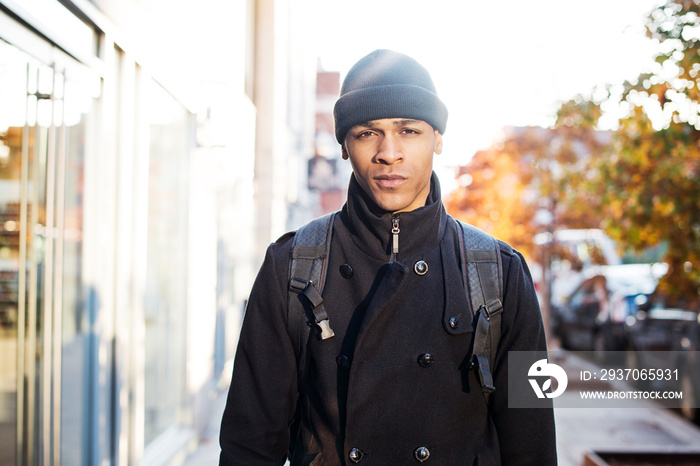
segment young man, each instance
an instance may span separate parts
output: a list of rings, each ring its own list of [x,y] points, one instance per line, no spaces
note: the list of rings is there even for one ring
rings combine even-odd
[[[287,234],[270,246],[252,291],[241,332],[230,390],[221,428],[221,465],[283,465],[289,452],[291,465],[406,465],[426,462],[439,465],[556,465],[553,411],[549,409],[508,409],[507,352],[546,350],[541,315],[530,275],[522,255],[501,242],[503,305],[500,339],[492,376],[495,389],[486,399],[476,370],[469,361],[474,329],[460,261],[460,229],[442,205],[439,183],[432,170],[434,154],[441,154],[448,109],[439,99],[428,72],[412,58],[387,50],[378,50],[360,60],[346,75],[335,109],[336,137],[353,169],[346,203],[333,222],[323,300],[334,336],[321,339],[313,328],[305,345],[306,356],[301,378],[294,345],[287,328],[290,254],[294,233]]]

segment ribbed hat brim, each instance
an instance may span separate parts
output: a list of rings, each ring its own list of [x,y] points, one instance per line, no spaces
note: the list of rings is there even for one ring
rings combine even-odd
[[[443,102],[434,94],[422,87],[408,84],[393,84],[391,85],[377,86],[364,88],[349,92],[341,96],[335,104],[334,111],[336,140],[342,144],[347,131],[354,125],[374,120],[388,118],[407,118],[425,121],[441,134],[445,132],[448,113],[447,109]]]

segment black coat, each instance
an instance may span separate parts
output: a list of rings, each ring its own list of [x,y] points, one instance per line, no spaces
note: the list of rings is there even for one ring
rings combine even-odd
[[[335,337],[325,340],[310,337],[307,379],[299,388],[294,351],[286,327],[288,273],[291,233],[270,246],[249,299],[234,365],[233,376],[221,429],[221,465],[283,465],[289,447],[289,426],[297,412],[302,424],[295,443],[292,465],[352,465],[351,456],[364,465],[417,465],[416,450],[423,446],[429,454],[428,465],[556,465],[553,410],[549,409],[507,409],[507,350],[532,351],[546,349],[541,316],[530,274],[521,255],[502,243],[504,306],[501,337],[494,374],[495,390],[487,403],[474,372],[465,364],[473,335],[469,307],[459,266],[458,231],[444,210],[435,174],[428,206],[400,215],[399,253],[390,264],[391,214],[379,211],[352,178],[348,200],[335,222],[324,299]],[[430,267],[425,275],[417,275],[412,268],[421,259]],[[456,331],[446,323],[453,315],[462,317]],[[432,364],[424,364],[424,354],[432,355]]]

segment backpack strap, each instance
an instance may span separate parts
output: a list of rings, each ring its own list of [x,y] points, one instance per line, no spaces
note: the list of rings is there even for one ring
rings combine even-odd
[[[473,226],[457,220],[461,232],[459,236],[462,270],[466,271],[464,281],[473,312],[474,332],[471,365],[477,369],[477,374],[487,401],[489,394],[495,390],[492,374],[494,368],[497,350],[501,335],[501,314],[503,310],[502,299],[502,267],[498,242],[492,236]]]
[[[325,282],[332,231],[334,213],[318,218],[301,227],[294,236],[291,251],[289,275],[288,318],[287,326],[296,353],[299,357],[305,347],[306,338],[309,334],[310,326],[315,324],[320,330],[319,338],[324,339],[333,337],[334,333],[329,324],[328,316],[323,303],[322,293]]]
[[[325,283],[335,212],[316,219],[301,227],[293,237],[290,253],[287,318],[287,329],[296,355],[298,368],[298,382],[300,389],[305,385],[307,361],[308,357],[306,349],[311,326],[315,325],[320,329],[319,338],[324,339],[333,337],[334,333],[329,324],[328,316],[323,303],[322,292]],[[299,406],[289,425],[289,445],[288,456],[291,460],[298,439],[300,421]]]

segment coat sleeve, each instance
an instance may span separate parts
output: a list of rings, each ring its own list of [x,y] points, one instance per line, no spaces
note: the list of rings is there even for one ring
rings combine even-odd
[[[496,388],[490,399],[490,407],[498,435],[502,465],[529,465],[548,466],[557,464],[554,415],[551,399],[547,408],[508,408],[508,363],[507,356],[509,351],[546,351],[547,347],[540,308],[530,272],[524,259],[519,252],[508,248],[503,252],[504,272],[504,309],[502,320],[502,335],[497,354],[498,363],[494,372],[494,381]]]
[[[287,331],[287,283],[289,246],[290,240],[285,243],[275,243],[268,248],[265,259],[253,286],[244,317],[234,363],[232,379],[222,420],[220,435],[220,465],[270,466],[285,464],[289,443],[289,425],[295,414],[298,393],[296,360],[293,347]]]

